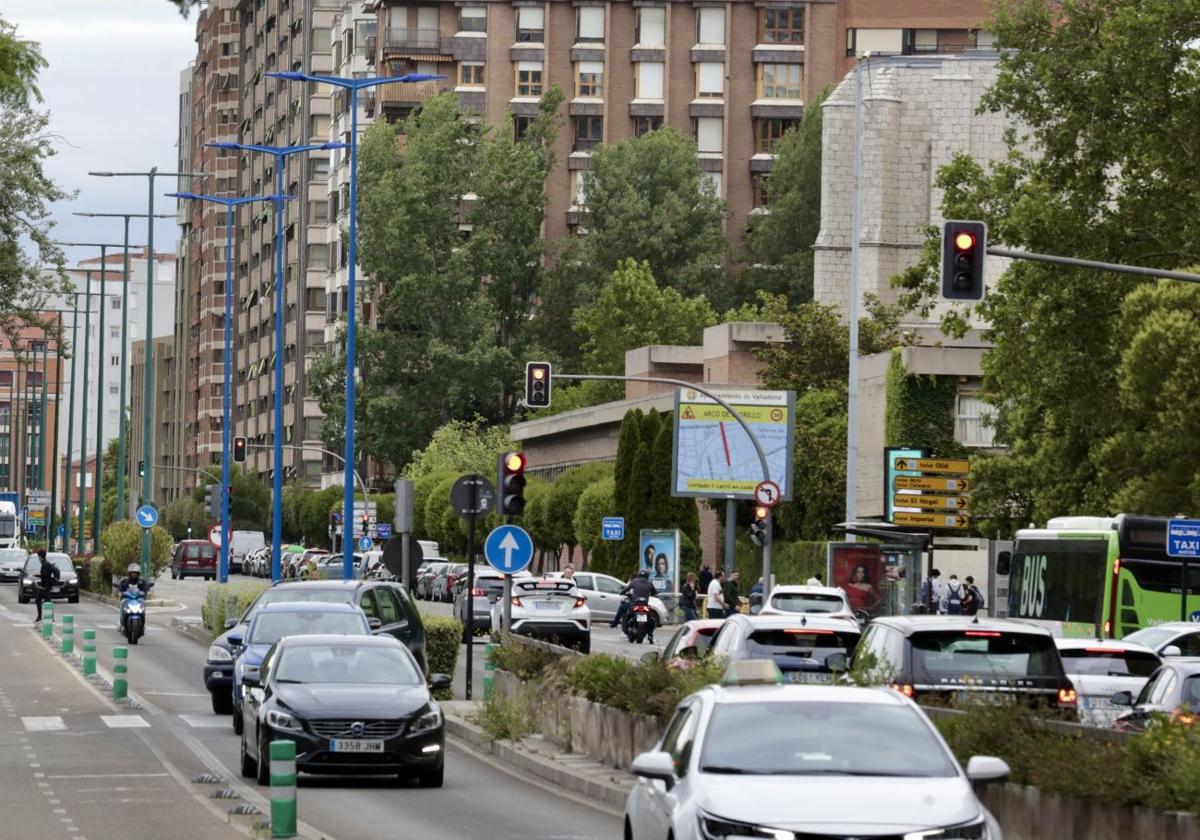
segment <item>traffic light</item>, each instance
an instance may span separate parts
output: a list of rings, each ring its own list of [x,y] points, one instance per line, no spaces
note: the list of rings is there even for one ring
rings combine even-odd
[[[754,521],[750,527],[750,537],[754,545],[761,547],[767,544],[768,538],[766,532],[766,524],[770,514],[770,507],[760,505],[755,507],[754,514]]]
[[[514,516],[519,515],[524,511],[525,501],[523,494],[526,483],[524,472],[526,465],[526,456],[519,452],[508,452],[499,457],[499,478],[498,485],[501,499],[499,513],[505,516]]]
[[[215,519],[219,517],[220,513],[220,485],[216,484],[206,485],[205,508],[206,516],[210,519]]]
[[[233,442],[233,461],[240,463],[245,463],[247,455],[247,438],[243,436],[236,436]]]
[[[138,460],[138,477],[145,477],[145,460]]]
[[[369,530],[370,518],[368,514],[363,514],[361,518],[362,534],[364,536],[369,536]]]
[[[985,223],[976,221],[946,221],[943,228],[941,279],[942,297],[947,300],[978,301],[984,297],[984,268],[986,249],[987,228]]]
[[[531,408],[544,408],[550,406],[551,398],[551,364],[547,362],[528,362],[526,366],[526,405]]]

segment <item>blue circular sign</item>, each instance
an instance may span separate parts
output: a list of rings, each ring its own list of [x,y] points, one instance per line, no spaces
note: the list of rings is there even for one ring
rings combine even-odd
[[[60,524],[57,530],[58,536],[62,537],[67,535],[67,528],[65,524]]]
[[[495,569],[505,574],[512,574],[526,568],[531,562],[533,555],[533,543],[529,534],[523,529],[514,525],[502,525],[490,532],[485,542],[484,550],[487,561]]]
[[[146,529],[154,527],[158,521],[158,512],[153,506],[148,504],[140,506],[136,513],[137,524]]]
[[[364,551],[371,549],[373,546],[373,541],[369,536],[364,536],[360,538],[358,545],[360,549]]]

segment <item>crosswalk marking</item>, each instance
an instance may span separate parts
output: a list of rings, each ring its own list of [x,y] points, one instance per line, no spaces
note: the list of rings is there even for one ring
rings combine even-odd
[[[196,728],[231,728],[229,721],[223,716],[218,717],[209,715],[180,715],[180,718],[191,727]]]
[[[100,715],[101,719],[105,724],[111,728],[149,728],[151,724],[139,715]]]
[[[60,716],[46,716],[44,717],[22,717],[21,720],[26,730],[30,732],[63,730],[67,727]]]

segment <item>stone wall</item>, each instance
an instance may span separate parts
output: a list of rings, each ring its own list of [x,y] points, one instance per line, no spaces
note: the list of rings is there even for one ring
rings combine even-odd
[[[1001,825],[1006,840],[1132,840],[1142,838],[1158,840],[1197,840],[1200,836],[1200,826],[1195,815],[1184,813],[1164,813],[1145,808],[1132,808],[1114,804],[1044,793],[1036,788],[1012,784],[994,784],[980,786],[978,794]],[[1096,779],[1097,784],[1103,784],[1103,779]]]

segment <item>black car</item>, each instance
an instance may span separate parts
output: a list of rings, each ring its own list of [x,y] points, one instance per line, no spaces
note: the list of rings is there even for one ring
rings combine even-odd
[[[1200,658],[1171,657],[1167,659],[1151,676],[1135,699],[1129,691],[1122,691],[1113,695],[1112,704],[1130,708],[1115,719],[1114,725],[1119,731],[1142,732],[1156,714],[1166,715],[1179,722],[1191,724],[1196,720],[1195,713],[1200,710]]]
[[[1077,692],[1067,676],[1051,633],[1046,628],[1020,621],[950,616],[928,615],[876,618],[866,628],[853,656],[856,669],[914,699],[948,705],[1007,700],[1054,710],[1069,719],[1077,719]]]
[[[244,636],[254,611],[262,604],[284,602],[317,601],[355,604],[362,608],[375,633],[393,636],[407,646],[423,670],[427,668],[426,635],[417,607],[405,586],[393,581],[360,581],[313,580],[279,582],[263,592],[240,618],[226,620],[227,631],[211,643],[204,669],[204,683],[212,698],[212,710],[218,714],[228,714],[234,710],[232,697],[234,662],[243,645]]]
[[[454,592],[453,614],[464,626],[464,642],[471,635],[482,635],[491,632],[491,615],[492,605],[503,596],[505,575],[488,567],[476,567],[473,589],[468,593],[466,573],[456,582]],[[468,594],[473,598],[473,632],[468,633],[467,624],[467,599]]]
[[[77,572],[68,554],[56,552],[48,552],[47,559],[56,566],[59,572],[59,579],[49,594],[50,599],[65,599],[70,603],[79,603],[79,593]],[[41,562],[39,556],[33,553],[27,559],[19,581],[18,602],[24,604],[34,599],[38,593]]]
[[[278,739],[296,742],[296,771],[319,774],[394,774],[415,778],[422,787],[442,787],[444,772],[444,721],[440,707],[432,698],[421,667],[404,645],[389,637],[295,636],[283,638],[270,649],[260,668],[244,671],[245,700],[242,704],[241,773],[265,785],[270,781],[269,743]],[[452,681],[448,675],[436,674],[430,679],[433,689],[446,689]]]

